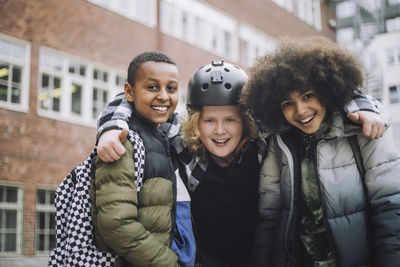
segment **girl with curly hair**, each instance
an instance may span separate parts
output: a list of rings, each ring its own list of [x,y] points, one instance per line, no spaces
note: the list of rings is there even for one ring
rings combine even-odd
[[[300,39],[287,39],[281,42],[275,52],[260,58],[250,71],[250,77],[241,98],[241,103],[257,121],[259,127],[269,134],[269,148],[261,169],[259,195],[260,222],[258,227],[256,245],[257,266],[397,266],[400,261],[400,162],[399,155],[388,135],[378,139],[367,139],[360,134],[360,128],[348,120],[343,111],[344,104],[354,97],[354,92],[363,85],[363,76],[360,66],[352,55],[326,39],[319,37],[309,37]],[[359,170],[356,159],[356,149],[351,146],[351,136],[355,136],[365,173]]]

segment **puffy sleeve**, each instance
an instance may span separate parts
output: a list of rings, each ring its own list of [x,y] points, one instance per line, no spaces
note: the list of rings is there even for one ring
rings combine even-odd
[[[373,246],[374,266],[398,266],[400,262],[400,158],[397,149],[387,133],[382,138],[370,140],[359,136],[358,140],[365,169],[365,183],[369,201],[370,210],[369,217],[370,215],[371,237]]]
[[[96,219],[98,232],[110,248],[111,248],[120,256],[136,267],[146,266],[165,267],[177,266],[177,255],[168,247],[155,238],[138,220],[138,203],[137,192],[134,179],[133,144],[125,140],[124,145],[126,149],[126,153],[117,161],[110,163],[105,163],[98,159],[96,161],[95,185],[96,203],[97,212]]]

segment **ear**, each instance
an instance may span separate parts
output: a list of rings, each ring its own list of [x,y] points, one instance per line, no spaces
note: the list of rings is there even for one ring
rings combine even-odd
[[[125,82],[124,86],[124,90],[126,99],[130,102],[134,102],[133,88],[131,86],[128,82]]]

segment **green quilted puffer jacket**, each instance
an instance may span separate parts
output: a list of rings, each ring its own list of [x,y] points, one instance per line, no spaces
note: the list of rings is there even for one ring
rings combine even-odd
[[[100,159],[96,159],[96,172],[94,181],[91,188],[92,206],[92,212],[94,221],[96,245],[100,250],[114,251],[119,256],[116,266],[155,267],[173,267],[178,266],[178,259],[176,254],[170,249],[172,233],[175,226],[176,188],[176,180],[169,152],[168,143],[165,138],[158,130],[151,126],[147,126],[135,121],[130,127],[139,134],[144,143],[146,152],[143,186],[138,194],[134,179],[134,168],[133,145],[129,140],[123,142],[127,152],[118,160],[112,163],[104,163]]]

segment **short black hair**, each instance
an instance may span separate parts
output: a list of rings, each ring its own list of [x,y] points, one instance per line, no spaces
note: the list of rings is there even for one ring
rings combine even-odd
[[[288,96],[290,92],[295,90],[314,89],[322,105],[326,107],[328,116],[336,109],[343,109],[344,105],[354,97],[354,93],[363,86],[364,79],[361,67],[355,56],[324,37],[311,36],[300,38],[288,38],[281,41],[274,52],[261,57],[257,61],[250,69],[249,79],[242,92],[240,103],[247,109],[257,122],[258,127],[262,130],[275,130],[286,128],[288,124],[283,115],[280,106],[283,99]]]
[[[159,51],[146,51],[136,56],[130,63],[128,69],[127,76],[127,80],[130,85],[133,86],[135,82],[137,71],[142,63],[148,62],[149,61],[158,62],[162,62],[171,64],[176,65],[176,64],[172,58],[171,58],[165,54]]]

